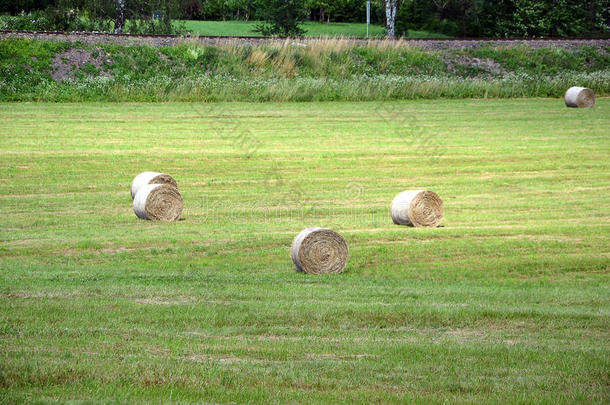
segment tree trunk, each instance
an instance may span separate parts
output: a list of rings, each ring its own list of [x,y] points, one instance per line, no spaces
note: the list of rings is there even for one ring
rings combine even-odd
[[[114,34],[118,34],[122,33],[124,25],[125,19],[124,12],[125,14],[125,0],[116,0],[115,8],[116,10],[116,17],[114,27]]]
[[[166,1],[164,5],[164,9],[163,24],[165,25],[167,32],[166,30],[167,35],[172,33],[171,18],[171,10],[169,1]]]
[[[386,36],[391,38],[395,37],[395,24],[397,9],[397,4],[398,0],[385,0],[386,10]]]

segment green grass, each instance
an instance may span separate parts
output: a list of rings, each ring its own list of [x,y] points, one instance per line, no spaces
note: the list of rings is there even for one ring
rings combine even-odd
[[[422,30],[408,30],[408,35],[405,37],[410,38],[450,38],[452,37],[441,33],[433,32]]]
[[[179,22],[184,24],[188,32],[195,34],[207,36],[260,36],[261,34],[254,31],[259,22],[255,21],[201,21],[185,20]],[[305,36],[312,37],[320,37],[324,36],[335,37],[366,37],[366,23],[334,23],[305,22],[301,27],[306,30]],[[420,38],[444,38],[446,35],[424,31],[409,31],[409,37]],[[385,37],[385,27],[376,25],[369,25],[369,37]]]
[[[561,100],[451,100],[377,103],[70,104],[0,103],[0,212],[0,403],[65,401],[143,403],[193,402],[320,403],[608,403],[610,396],[610,284],[609,99],[599,99],[594,110],[567,109]],[[328,226],[342,233],[350,245],[347,273],[333,276],[311,276],[295,273],[287,251],[294,236],[305,226]],[[177,178],[187,207],[180,222],[154,223],[136,219],[128,189],[133,176],[142,170],[163,170]],[[407,188],[434,189],[445,201],[443,228],[421,229],[393,226],[388,211],[393,195]]]
[[[508,47],[487,47],[475,49],[428,51],[399,42],[383,41],[362,47],[347,39],[321,39],[302,46],[286,41],[254,45],[230,43],[219,46],[203,46],[190,40],[172,47],[89,45],[10,39],[0,40],[0,101],[290,101],[353,101],[454,98],[560,97],[574,84],[591,88],[599,96],[610,96],[610,53],[590,47],[567,49],[532,49],[524,46]],[[90,61],[67,61],[72,76],[60,84],[50,76],[57,68],[51,61],[58,54],[66,60],[66,52],[72,47],[91,53]],[[97,62],[99,67],[92,66],[94,55],[103,55]],[[104,73],[106,77],[98,77],[98,70]]]

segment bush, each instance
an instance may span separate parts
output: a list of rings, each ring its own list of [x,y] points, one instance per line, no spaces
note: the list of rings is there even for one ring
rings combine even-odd
[[[553,1],[531,0],[448,0],[431,2],[427,0],[404,0],[397,14],[397,33],[405,32],[409,29],[422,29],[450,35],[459,35],[491,37],[537,37],[605,35],[609,33],[610,10],[608,0],[588,0],[584,6],[582,0],[561,0]]]
[[[23,12],[15,16],[0,16],[0,29],[11,30],[53,31],[110,31],[111,24],[110,21],[98,20],[90,20],[86,14],[79,13],[78,10],[64,10],[54,7],[50,7],[43,11],[32,11],[27,13]]]
[[[305,20],[306,14],[305,4],[303,0],[264,0],[262,15],[263,20],[262,24],[257,25],[255,31],[259,32],[266,36],[270,36],[277,35],[287,37],[295,37],[302,36],[305,32],[299,25]]]
[[[56,2],[53,0],[0,0],[0,11],[14,15],[24,12],[28,12],[38,10],[43,10],[48,7],[54,4]]]
[[[0,29],[15,30],[60,31],[87,31],[112,32],[114,27],[114,21],[116,17],[115,0],[83,0],[79,1],[63,0],[56,0],[55,5],[39,11],[22,12],[14,16],[0,16]],[[184,22],[176,24],[172,19],[178,12],[179,4],[177,0],[153,0],[145,2],[130,0],[126,0],[124,16],[127,20],[123,31],[138,34],[186,34],[186,28]]]

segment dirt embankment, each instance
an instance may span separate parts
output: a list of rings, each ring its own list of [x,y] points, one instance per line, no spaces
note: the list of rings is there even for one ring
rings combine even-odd
[[[256,44],[264,42],[282,42],[286,39],[278,38],[232,37],[205,37],[159,36],[121,35],[97,33],[52,33],[30,32],[16,32],[0,31],[0,39],[9,37],[68,42],[82,42],[90,45],[99,44],[170,46],[186,41],[197,41],[206,45],[214,45],[226,43],[233,43]],[[583,46],[593,46],[599,48],[610,46],[610,38],[608,39],[554,39],[550,40],[536,39],[493,40],[479,39],[405,39],[409,45],[431,50],[473,48],[484,46],[505,46],[526,45],[533,48],[558,47],[563,48],[571,48]],[[318,40],[314,38],[303,38],[291,40],[298,43],[305,43]],[[353,39],[358,45],[379,40]]]

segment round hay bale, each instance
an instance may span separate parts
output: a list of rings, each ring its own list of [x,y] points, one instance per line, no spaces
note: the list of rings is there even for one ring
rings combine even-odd
[[[572,87],[568,89],[565,95],[565,100],[566,106],[576,108],[590,108],[594,106],[595,102],[595,97],[594,92],[590,89],[582,87]]]
[[[321,274],[342,273],[345,269],[349,254],[348,246],[344,238],[339,234],[329,229],[317,227],[302,230],[295,238],[291,247],[291,257],[298,272],[299,271],[311,274]]]
[[[391,209],[391,214],[393,222],[398,225],[406,225],[414,227],[438,227],[441,222],[443,214],[443,203],[440,197],[435,193],[431,191],[421,190],[410,190],[399,193],[392,202]]]
[[[131,195],[133,200],[139,189],[144,186],[150,184],[167,184],[171,185],[176,188],[178,187],[176,180],[171,176],[167,174],[147,171],[148,172],[143,172],[137,175],[132,182],[131,187]]]
[[[134,212],[139,218],[151,220],[166,221],[166,222],[175,221],[180,218],[183,208],[183,200],[177,188],[167,184],[149,184],[141,187],[138,191],[133,201]]]

